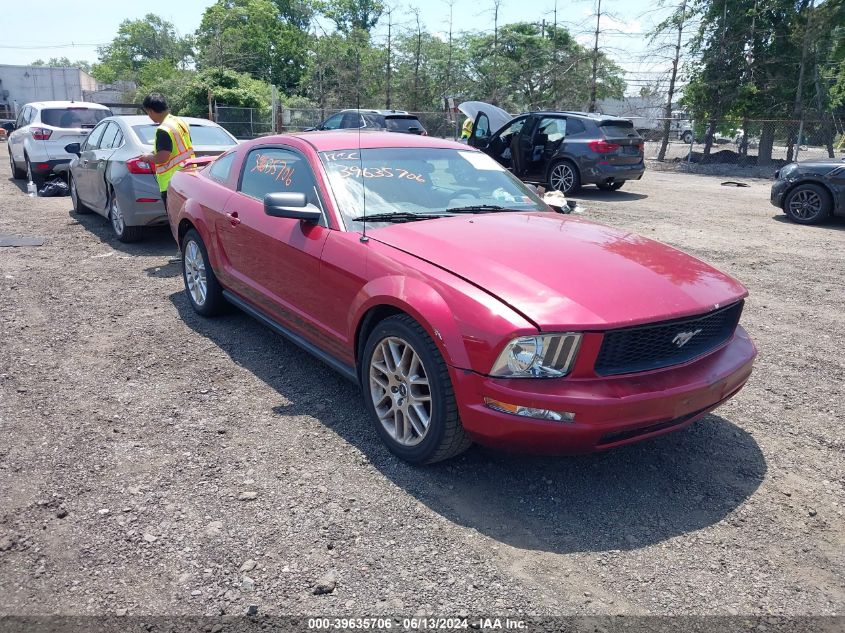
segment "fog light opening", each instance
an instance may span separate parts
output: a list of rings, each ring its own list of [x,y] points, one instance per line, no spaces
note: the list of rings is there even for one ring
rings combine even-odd
[[[528,418],[560,422],[569,422],[573,421],[575,417],[575,413],[571,412],[555,411],[512,404],[485,397],[484,404],[489,408],[497,411]]]

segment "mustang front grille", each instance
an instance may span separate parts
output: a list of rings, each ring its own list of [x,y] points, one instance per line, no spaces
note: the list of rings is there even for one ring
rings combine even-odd
[[[705,354],[720,346],[732,336],[738,323],[743,307],[743,301],[727,306],[703,315],[609,331],[605,333],[595,366],[596,373],[604,376],[646,371],[683,363]]]

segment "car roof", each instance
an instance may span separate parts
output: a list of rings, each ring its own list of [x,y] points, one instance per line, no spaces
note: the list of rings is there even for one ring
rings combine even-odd
[[[448,140],[431,137],[380,131],[362,131],[355,130],[318,131],[266,136],[255,139],[247,144],[284,143],[287,139],[294,138],[300,139],[310,144],[319,152],[323,151],[386,148],[438,148],[459,149],[467,151],[477,151],[467,145]]]
[[[129,125],[143,125],[141,124],[157,125],[146,115],[114,115],[108,119],[118,120],[118,119],[123,121]],[[222,127],[216,123],[207,119],[192,117],[178,117],[190,125],[207,125],[217,127]]]
[[[408,116],[409,112],[401,110],[396,110],[390,109],[391,110],[370,109],[345,109],[341,111],[342,113],[349,112],[355,112],[373,114],[377,114],[385,116],[390,116],[394,115],[401,116]]]
[[[524,113],[525,114],[547,114],[567,116],[575,116],[598,121],[625,121],[630,122],[629,119],[612,115],[606,115],[599,113],[591,113],[580,111],[551,111],[541,110]]]
[[[30,102],[24,105],[40,108],[53,108],[80,107],[96,109],[110,110],[107,106],[92,102],[78,101],[41,101],[39,102]]]

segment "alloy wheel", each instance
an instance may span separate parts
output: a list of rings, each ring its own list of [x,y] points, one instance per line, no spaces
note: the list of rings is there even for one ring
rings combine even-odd
[[[75,180],[71,176],[70,181],[70,194],[72,201],[73,209],[78,211],[79,205],[78,193],[76,187]]]
[[[553,190],[560,191],[564,193],[568,192],[573,186],[575,176],[570,165],[566,163],[562,163],[553,167],[550,177],[550,184]]]
[[[205,263],[202,253],[198,245],[195,241],[191,240],[185,245],[184,266],[184,271],[186,283],[191,297],[194,302],[197,306],[202,306],[206,300],[208,289],[206,274]]]
[[[427,373],[419,355],[406,340],[394,336],[383,339],[376,347],[371,358],[369,372],[370,392],[375,411],[383,427],[394,440],[402,446],[411,447],[421,443],[428,432],[432,415],[432,393]]]
[[[821,197],[815,192],[811,190],[805,189],[796,192],[789,202],[789,208],[792,215],[800,219],[806,220],[810,220],[816,217],[821,213],[823,204]]]
[[[117,236],[122,236],[126,227],[124,217],[116,199],[117,198],[113,198],[111,204],[110,217],[113,228]]]

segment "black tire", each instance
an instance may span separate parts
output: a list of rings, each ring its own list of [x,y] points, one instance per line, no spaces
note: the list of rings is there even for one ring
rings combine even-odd
[[[682,139],[683,143],[687,144],[691,144],[693,141],[693,133],[688,131],[683,134]]]
[[[69,181],[70,194],[74,212],[78,214],[91,214],[92,210],[85,205],[78,197],[78,192],[76,187],[75,180],[72,176],[69,176]]]
[[[128,226],[125,222],[116,197],[112,190],[109,201],[109,211],[108,218],[113,231],[118,240],[124,243],[130,243],[139,241],[144,236],[144,227],[138,226]]]
[[[408,315],[397,315],[388,318],[377,324],[369,336],[363,350],[361,366],[361,379],[362,391],[366,405],[371,414],[379,436],[393,454],[412,464],[428,464],[451,458],[465,451],[473,443],[465,433],[459,417],[454,392],[445,361],[434,343],[422,326]],[[424,432],[420,435],[412,417],[420,420],[418,415],[405,417],[402,413],[403,425],[416,443],[412,445],[404,444],[394,438],[379,415],[376,407],[381,403],[393,403],[383,415],[387,416],[407,399],[406,409],[410,410],[415,383],[398,380],[399,387],[389,387],[396,395],[390,395],[387,387],[371,378],[374,365],[376,374],[384,380],[390,372],[396,377],[403,373],[397,369],[393,370],[383,371],[378,367],[380,350],[391,340],[407,344],[419,360],[421,372],[412,375],[424,378],[427,386],[422,388],[423,394],[427,389],[429,399],[429,423]],[[396,417],[394,416],[394,433],[396,433]],[[416,365],[411,364],[410,373]],[[406,389],[400,392],[403,383]]]
[[[616,191],[620,189],[624,185],[625,181],[614,181],[610,183],[596,183],[599,190],[606,191]]]
[[[547,179],[550,189],[560,191],[565,195],[579,191],[581,187],[581,180],[580,173],[576,165],[571,160],[562,160],[554,163],[550,166]]]
[[[25,176],[27,180],[33,182],[38,189],[43,185],[44,181],[44,177],[41,175],[35,173],[32,169],[31,163],[28,157],[29,156],[25,156],[26,168],[26,174]]]
[[[811,183],[802,183],[791,190],[784,200],[784,210],[789,219],[798,224],[807,225],[817,224],[827,219],[832,211],[833,203],[829,192],[822,186]]]
[[[9,155],[10,167],[13,179],[20,180],[24,180],[26,177],[26,171],[21,169],[17,167],[12,157],[11,149],[9,149]]]
[[[194,311],[203,316],[209,317],[218,315],[224,311],[226,303],[222,293],[222,287],[219,283],[210,264],[206,248],[198,232],[194,229],[190,229],[184,236],[181,243],[182,261],[182,275],[186,294]],[[199,256],[202,262],[202,269],[206,285],[205,297],[202,301],[194,297],[189,280],[189,275],[196,279],[197,270],[190,260],[194,255]],[[195,255],[192,248],[195,244],[197,251]]]

